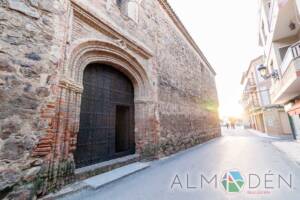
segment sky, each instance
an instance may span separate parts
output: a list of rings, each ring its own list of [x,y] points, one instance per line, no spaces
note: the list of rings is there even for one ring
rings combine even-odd
[[[168,1],[185,26],[217,73],[216,80],[220,105],[219,111],[222,118],[231,116],[238,117],[242,116],[243,110],[239,102],[242,92],[242,87],[240,83],[243,72],[247,70],[251,60],[259,56],[263,52],[258,44],[258,0],[172,0]]]

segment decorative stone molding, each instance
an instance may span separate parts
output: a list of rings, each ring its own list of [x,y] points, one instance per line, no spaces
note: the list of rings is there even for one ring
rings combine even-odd
[[[115,44],[117,44],[120,48],[124,49],[128,48],[127,47],[126,43],[122,40],[121,39],[117,39],[116,41],[115,39]]]
[[[113,38],[118,39],[124,41],[124,42],[129,49],[135,52],[139,55],[146,59],[153,57],[153,54],[151,50],[146,47],[140,42],[135,39],[131,38],[124,33],[122,33],[115,28],[110,24],[109,24],[98,17],[90,9],[89,11],[87,7],[82,7],[79,3],[74,0],[72,0],[72,4],[74,15],[86,23],[90,25],[99,31],[104,33],[112,37]]]
[[[98,63],[107,64],[117,69],[125,74],[132,82],[134,87],[135,101],[135,130],[136,152],[138,153],[143,152],[145,147],[145,141],[150,141],[157,142],[156,136],[157,137],[159,128],[158,117],[157,113],[155,113],[156,103],[154,94],[152,95],[153,90],[148,73],[144,66],[137,61],[135,57],[128,52],[126,48],[122,48],[122,45],[118,45],[112,42],[108,42],[100,41],[94,38],[87,38],[85,39],[77,40],[71,44],[67,58],[65,73],[61,78],[60,83],[62,94],[58,101],[61,103],[59,109],[60,113],[58,122],[62,122],[59,135],[60,135],[61,144],[56,145],[64,147],[62,149],[65,151],[63,159],[70,158],[71,162],[71,166],[74,166],[74,161],[73,154],[76,148],[77,139],[80,123],[80,113],[81,97],[83,89],[83,76],[84,70],[90,63]],[[73,167],[68,176],[71,177],[73,174]],[[116,42],[122,44],[122,40]]]
[[[90,39],[79,40],[71,46],[73,47],[70,51],[69,61],[66,66],[67,68],[64,70],[69,74],[64,74],[71,80],[76,83],[75,85],[82,87],[83,72],[86,66],[91,63],[102,63],[110,65],[115,68],[122,72],[130,78],[134,86],[135,90],[135,97],[148,97],[152,90],[151,86],[147,72],[143,66],[131,55],[126,51],[120,47],[112,43],[100,41],[96,39]]]
[[[80,85],[70,80],[67,80],[69,79],[62,77],[64,78],[61,78],[59,85],[60,87],[70,89],[75,92],[78,93],[82,93],[83,91],[83,87]]]
[[[146,98],[142,99],[144,98],[138,98],[140,99],[135,99],[134,103],[135,101],[135,104],[155,104],[158,102],[151,100],[153,99]]]

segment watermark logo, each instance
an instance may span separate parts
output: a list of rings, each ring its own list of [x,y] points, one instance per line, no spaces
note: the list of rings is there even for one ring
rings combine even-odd
[[[245,183],[243,178],[240,172],[238,171],[230,171],[225,173],[222,179],[222,184],[225,190],[230,193],[236,193],[241,191]]]
[[[258,173],[243,173],[239,170],[229,170],[224,173],[216,174],[206,174],[200,173],[194,174],[176,174],[171,183],[171,189],[178,190],[204,190],[204,191],[213,189],[218,190],[220,189],[224,191],[228,194],[233,194],[244,193],[250,195],[270,195],[274,191],[284,190],[285,191],[293,191],[293,174],[285,174],[283,175],[270,170],[265,173],[264,172]]]

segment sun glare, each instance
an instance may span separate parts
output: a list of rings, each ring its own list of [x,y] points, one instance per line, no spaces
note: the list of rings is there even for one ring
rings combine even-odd
[[[222,105],[219,107],[219,112],[220,118],[231,117],[241,118],[243,114],[243,109],[241,105],[237,103],[236,104],[232,103],[234,104]]]

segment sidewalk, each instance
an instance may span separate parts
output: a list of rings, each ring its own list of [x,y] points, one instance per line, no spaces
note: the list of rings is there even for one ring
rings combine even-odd
[[[244,129],[251,133],[256,135],[262,137],[273,139],[289,140],[292,140],[292,135],[284,136],[273,136],[266,134],[268,133],[263,133],[259,131],[252,129]]]
[[[285,153],[288,157],[290,159],[293,161],[295,161],[299,166],[300,164],[300,142],[294,141],[276,141],[278,142],[273,142],[271,143],[281,151]]]
[[[123,178],[105,185],[98,189],[85,189],[77,193],[72,193],[56,200],[122,200],[126,199],[135,200],[151,200],[155,199],[170,200],[192,199],[215,200],[223,200],[227,199],[236,200],[270,199],[274,200],[291,199],[296,200],[300,199],[300,190],[296,190],[300,184],[299,167],[292,164],[286,156],[275,148],[272,142],[284,140],[277,140],[261,137],[239,128],[235,129],[224,130],[224,136],[210,141],[174,155],[166,159],[159,160],[152,162],[150,167],[138,173]],[[273,190],[265,190],[265,185],[263,181],[255,191],[246,184],[239,194],[231,194],[227,192],[228,189],[222,185],[222,177],[231,169],[238,169],[245,177],[251,173],[255,173],[263,180],[266,173],[270,173],[270,167],[278,175],[284,175],[288,172],[295,175],[293,179],[294,191],[287,187],[277,188]],[[216,176],[216,179],[212,179],[211,184],[201,185],[202,176],[210,178]],[[173,185],[175,180],[179,181],[177,186]],[[268,191],[268,194],[262,194],[261,191]],[[277,185],[274,178],[273,185]]]
[[[279,139],[281,140],[272,142],[273,145],[282,152],[286,154],[288,158],[299,165],[300,165],[300,142],[288,137],[278,137],[270,136],[267,134],[252,129],[248,129],[248,131],[258,136],[262,137],[266,137],[272,139]]]
[[[268,133],[263,133],[259,131],[252,129],[247,129],[243,127],[239,126],[238,125],[235,129],[231,129],[231,128],[228,129],[224,127],[222,127],[222,135],[225,136],[231,136],[229,135],[236,136],[238,135],[243,136],[256,136],[269,139],[278,140],[291,140],[292,138],[292,136],[273,136],[266,134]]]

